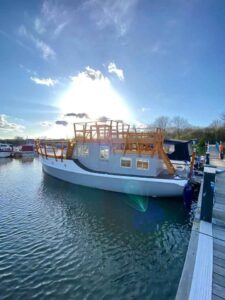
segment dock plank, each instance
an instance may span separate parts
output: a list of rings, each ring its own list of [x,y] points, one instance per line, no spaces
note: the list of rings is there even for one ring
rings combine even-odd
[[[225,247],[218,244],[214,242],[213,249],[221,252],[225,253]]]
[[[214,257],[221,258],[219,259],[224,259],[225,261],[225,252],[222,252],[214,249],[213,253]]]
[[[211,224],[203,221],[200,222],[204,225],[200,226],[200,230],[195,265],[194,269],[192,283],[189,298],[190,300],[199,299],[211,299],[212,291],[212,285],[213,251],[213,240],[211,236],[202,232],[213,232],[210,229]],[[206,248],[209,251],[205,251]]]
[[[221,173],[216,175],[215,186],[214,200],[213,215],[213,224],[212,228],[213,234],[213,276],[212,283],[213,281],[212,292],[212,299],[217,300],[225,299],[225,173]],[[225,163],[215,159],[214,163],[218,165],[218,167]]]
[[[216,296],[218,295],[212,294],[212,300],[223,300],[223,298]]]
[[[213,229],[218,230],[225,230],[225,227],[220,225],[214,224],[213,225]]]
[[[225,277],[225,268],[222,267],[215,264],[214,263],[213,268],[214,273],[218,274]]]
[[[221,239],[214,237],[214,243],[215,245],[219,245],[225,248],[225,241],[224,241]]]
[[[225,260],[220,258],[215,257],[215,254],[213,257],[213,262],[214,264],[219,266],[225,268]]]
[[[225,287],[225,280],[224,276],[222,276],[216,273],[213,273],[213,282],[221,286]]]
[[[219,229],[213,229],[213,236],[217,239],[224,241],[225,241],[225,230],[221,229],[217,230]]]
[[[214,294],[222,298],[223,299],[225,299],[225,288],[215,283],[213,283],[213,294]]]

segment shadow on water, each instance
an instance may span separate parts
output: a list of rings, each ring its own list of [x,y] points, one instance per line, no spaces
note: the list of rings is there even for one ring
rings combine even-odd
[[[73,215],[79,218],[86,218],[93,217],[103,219],[108,223],[112,222],[112,223],[116,222],[122,226],[128,226],[144,232],[152,231],[166,220],[168,222],[185,223],[186,225],[189,221],[189,214],[184,208],[182,198],[160,198],[144,197],[136,195],[132,195],[107,191],[76,185],[65,182],[44,174],[41,188],[47,202],[51,198],[51,200],[61,204],[59,205],[64,208],[69,216]]]

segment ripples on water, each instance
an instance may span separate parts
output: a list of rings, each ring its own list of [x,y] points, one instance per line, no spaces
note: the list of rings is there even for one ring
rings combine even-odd
[[[42,173],[41,165],[38,159],[30,162],[24,162],[20,160],[0,159],[0,299],[174,299],[185,257],[190,233],[190,219],[188,213],[183,209],[182,199],[153,199],[91,189],[77,186],[57,180]]]

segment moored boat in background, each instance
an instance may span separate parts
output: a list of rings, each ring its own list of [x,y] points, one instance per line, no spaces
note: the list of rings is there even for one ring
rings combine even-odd
[[[29,157],[33,158],[35,155],[35,148],[33,144],[27,144],[20,146],[17,151],[14,152],[14,157],[17,158],[24,158],[28,157],[29,159]]]
[[[6,158],[11,156],[12,154],[13,149],[9,144],[5,144],[1,143],[0,146],[0,158]]]

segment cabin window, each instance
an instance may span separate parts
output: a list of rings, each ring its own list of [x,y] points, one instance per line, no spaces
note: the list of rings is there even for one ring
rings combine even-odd
[[[172,154],[175,150],[175,145],[173,144],[165,144],[163,145],[164,151],[168,154]]]
[[[107,146],[100,146],[100,159],[103,160],[108,160],[109,158],[109,147]]]
[[[149,169],[149,161],[145,159],[137,159],[136,164],[137,169]]]
[[[80,156],[88,156],[89,154],[89,149],[87,145],[78,145],[77,148],[77,155]]]
[[[131,168],[132,165],[131,158],[121,158],[120,163],[121,167],[130,168]]]

